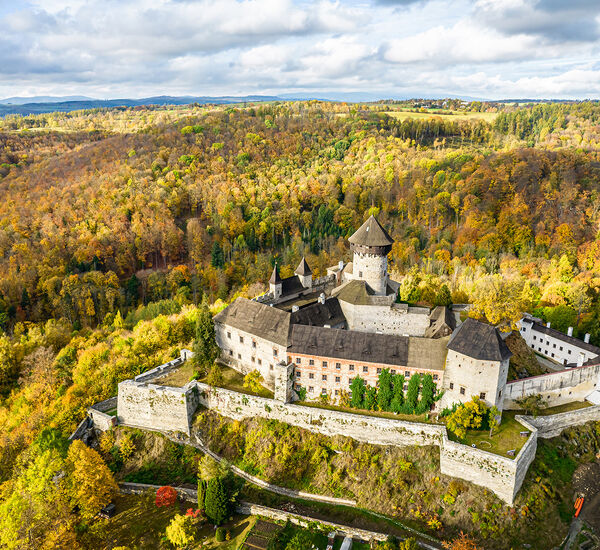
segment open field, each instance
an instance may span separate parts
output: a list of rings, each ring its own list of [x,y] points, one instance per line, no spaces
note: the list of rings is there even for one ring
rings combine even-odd
[[[440,110],[421,112],[398,110],[394,110],[392,111],[386,111],[385,114],[401,120],[410,119],[429,119],[433,117],[438,117],[450,120],[483,120],[487,122],[493,122],[498,113],[474,112],[452,111]]]

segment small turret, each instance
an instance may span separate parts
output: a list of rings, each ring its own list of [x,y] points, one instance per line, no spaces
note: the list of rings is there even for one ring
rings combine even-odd
[[[269,280],[270,293],[273,294],[274,298],[277,299],[281,296],[282,292],[282,280],[280,276],[277,263],[276,263],[273,270],[272,274]]]
[[[299,278],[303,287],[307,289],[312,288],[312,272],[309,266],[304,257],[302,259],[295,271],[295,273]]]

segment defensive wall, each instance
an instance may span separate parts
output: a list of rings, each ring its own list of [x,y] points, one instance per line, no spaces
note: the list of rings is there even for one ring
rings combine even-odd
[[[538,433],[538,437],[546,439],[558,436],[564,430],[570,427],[581,425],[593,421],[600,421],[600,406],[591,406],[585,408],[547,416],[539,416],[535,418],[530,416],[521,417],[536,428]]]
[[[600,364],[596,365],[577,367],[556,372],[507,382],[505,392],[504,409],[520,409],[515,400],[532,395],[540,394],[544,399],[547,406],[554,406],[583,400],[598,387],[600,380]]]
[[[385,334],[396,334],[422,337],[429,326],[429,308],[410,307],[406,304],[395,303],[388,297],[371,297],[374,305],[356,305],[340,300],[340,305],[348,324],[349,329],[361,332],[379,332]]]

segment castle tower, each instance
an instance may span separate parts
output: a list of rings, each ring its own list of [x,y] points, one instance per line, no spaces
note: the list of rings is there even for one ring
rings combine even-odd
[[[269,288],[270,292],[274,297],[276,299],[280,298],[282,293],[282,280],[279,273],[278,267],[276,262],[272,274],[269,280]]]
[[[312,287],[312,272],[306,261],[303,256],[302,259],[295,271],[295,273],[299,278],[304,288],[309,289]]]
[[[387,256],[391,249],[394,241],[387,232],[372,215],[368,219],[349,239],[353,256],[352,278],[365,281],[377,295],[386,295],[388,279],[387,262]]]

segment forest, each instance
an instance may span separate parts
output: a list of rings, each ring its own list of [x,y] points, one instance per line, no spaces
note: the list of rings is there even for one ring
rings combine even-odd
[[[117,383],[175,356],[180,348],[192,344],[199,303],[212,303],[213,312],[239,295],[253,296],[263,292],[275,261],[284,276],[290,275],[304,254],[317,277],[340,259],[351,258],[346,240],[372,212],[396,240],[389,258],[392,277],[401,282],[398,300],[412,304],[472,303],[474,315],[510,329],[523,311],[531,311],[562,331],[573,325],[577,336],[589,332],[593,343],[600,345],[600,104],[596,102],[548,103],[532,105],[443,102],[353,104],[298,101],[215,106],[205,105],[101,109],[0,119],[0,464],[0,531],[14,535],[10,547],[44,546],[49,530],[27,531],[29,517],[20,513],[27,505],[43,518],[53,510],[46,499],[58,462],[70,463],[60,446],[93,403],[115,394]],[[70,534],[81,521],[66,505],[50,517]],[[489,113],[487,118],[463,118],[453,113]]]

